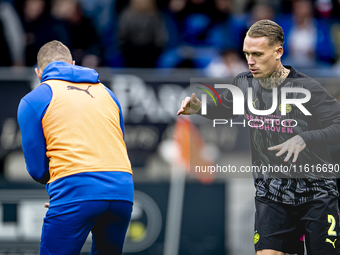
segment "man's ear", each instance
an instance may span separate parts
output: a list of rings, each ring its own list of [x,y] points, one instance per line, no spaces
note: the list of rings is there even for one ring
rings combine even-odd
[[[39,79],[40,80],[41,80],[42,74],[43,73],[40,69],[36,68],[35,67],[35,72],[36,74]]]
[[[73,60],[71,64],[74,65],[75,65],[75,60]]]
[[[283,47],[281,46],[279,46],[276,51],[277,54],[276,59],[278,60],[282,57],[283,53]]]

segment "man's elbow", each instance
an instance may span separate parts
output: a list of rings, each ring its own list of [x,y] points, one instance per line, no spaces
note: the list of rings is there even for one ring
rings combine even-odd
[[[46,184],[50,179],[50,175],[49,171],[46,171],[43,176],[33,175],[31,173],[32,178],[36,181],[42,184]]]

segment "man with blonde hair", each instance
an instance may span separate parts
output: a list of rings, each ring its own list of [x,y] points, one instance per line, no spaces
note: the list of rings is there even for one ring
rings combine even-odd
[[[90,231],[93,235],[91,254],[121,254],[125,236],[131,215],[134,190],[131,166],[124,141],[124,124],[120,104],[113,92],[100,83],[98,73],[92,69],[76,66],[67,47],[58,41],[52,41],[41,47],[37,57],[39,69],[35,70],[42,84],[22,98],[18,110],[18,119],[22,136],[22,145],[28,172],[36,181],[45,184],[50,197],[49,208],[45,216],[41,237],[40,254],[79,254]]]
[[[279,173],[267,171],[253,173],[255,188],[256,188],[255,203],[256,208],[254,242],[257,255],[282,255],[288,253],[295,254],[300,248],[300,237],[305,234],[305,242],[308,255],[331,255],[340,254],[340,233],[338,209],[338,193],[334,179],[335,175],[331,173],[331,163],[327,150],[327,144],[340,143],[340,106],[318,82],[288,66],[282,66],[281,57],[283,53],[284,34],[282,28],[274,22],[269,20],[262,20],[253,24],[248,31],[244,40],[243,49],[250,71],[239,74],[234,78],[233,85],[242,91],[246,99],[251,90],[252,102],[244,104],[244,115],[246,120],[260,123],[249,125],[251,141],[252,165],[260,168],[265,166],[269,169],[284,167],[293,171]],[[233,112],[233,96],[230,90],[226,90],[220,95],[221,103],[215,106],[214,102],[207,102],[206,109],[207,114],[202,116],[212,119],[226,119],[234,117]],[[201,101],[194,94],[184,99],[177,114],[200,114]],[[310,92],[310,99],[302,105],[309,115],[300,110],[301,106],[290,102],[299,102],[305,98]],[[257,112],[271,109],[275,100],[279,106],[270,114],[260,114]],[[315,170],[322,166],[328,168],[330,172],[321,174]],[[281,102],[286,96],[291,101],[281,109]],[[297,175],[294,171],[294,166],[297,172],[303,172]],[[305,91],[306,95],[300,92]]]

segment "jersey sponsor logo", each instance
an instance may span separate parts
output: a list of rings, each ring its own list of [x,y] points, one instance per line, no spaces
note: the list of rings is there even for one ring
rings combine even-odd
[[[260,238],[260,235],[256,232],[255,231],[254,238],[254,244],[257,244]]]
[[[292,111],[292,106],[288,104],[286,104],[286,113],[288,113]],[[281,113],[281,103],[279,106],[279,110]]]
[[[332,241],[328,238],[326,238],[325,242],[327,243],[331,243],[335,250],[336,246],[335,248],[335,243],[337,239],[336,239],[333,241]]]
[[[91,96],[93,98],[94,98],[90,92],[89,93],[89,89],[91,86],[90,84],[87,89],[83,89],[73,86],[67,86],[67,89],[70,90],[76,90],[83,91],[87,94]]]

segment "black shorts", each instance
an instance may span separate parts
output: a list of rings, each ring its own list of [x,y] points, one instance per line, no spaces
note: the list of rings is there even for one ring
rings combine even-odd
[[[255,231],[254,236],[255,250],[270,249],[287,253],[295,254],[296,253],[301,254],[301,248],[303,251],[303,242],[300,241],[300,236],[305,235],[305,241],[308,255],[331,255],[340,254],[340,237],[338,201],[335,197],[322,198],[298,205],[289,205],[280,203],[264,198],[255,197],[255,202],[256,209],[255,218]]]

